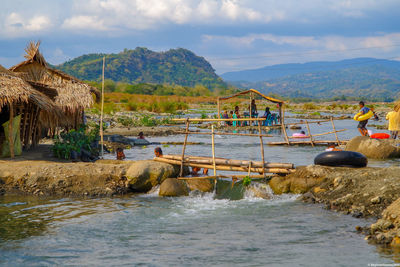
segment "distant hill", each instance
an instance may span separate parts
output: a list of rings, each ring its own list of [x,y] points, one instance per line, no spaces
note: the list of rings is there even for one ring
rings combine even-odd
[[[90,54],[81,56],[54,67],[83,80],[96,81],[100,81],[102,72],[102,57],[106,56],[106,63],[105,78],[116,82],[166,84],[172,84],[192,87],[196,85],[203,85],[210,89],[219,87],[226,88],[227,84],[216,74],[210,63],[203,58],[196,55],[189,50],[181,48],[177,49],[172,49],[165,52],[155,52],[148,49],[139,47],[133,50],[125,50],[117,54]]]
[[[273,93],[288,97],[325,98],[329,98],[341,96],[358,97],[370,99],[390,101],[396,99],[400,96],[400,62],[389,60],[369,58],[358,58],[334,62],[313,62],[301,64],[287,64],[270,66],[259,69],[226,73],[221,75],[224,79],[232,84],[241,88],[255,88],[267,94]]]

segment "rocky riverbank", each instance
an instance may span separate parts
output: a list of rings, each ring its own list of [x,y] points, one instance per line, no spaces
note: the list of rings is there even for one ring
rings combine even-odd
[[[274,192],[278,194],[285,193],[292,193],[303,194],[301,198],[303,201],[324,204],[327,209],[333,210],[357,217],[371,217],[379,219],[376,223],[369,226],[361,227],[357,227],[357,230],[361,231],[365,234],[367,239],[374,243],[390,246],[400,247],[400,167],[376,168],[365,168],[357,169],[338,167],[326,167],[310,165],[310,166],[298,168],[296,172],[285,177],[275,177],[270,181],[270,185]]]

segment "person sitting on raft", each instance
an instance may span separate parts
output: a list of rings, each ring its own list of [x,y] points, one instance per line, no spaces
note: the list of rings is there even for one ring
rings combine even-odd
[[[393,111],[390,111],[386,116],[386,120],[390,121],[389,122],[388,130],[390,131],[392,140],[393,139],[396,139],[398,136],[400,132],[400,103],[397,103],[394,107]]]
[[[118,147],[116,150],[116,156],[117,160],[122,160],[126,158],[123,150],[121,147]]]
[[[238,109],[237,111],[236,109],[235,113],[234,113],[232,118],[235,119],[241,118],[240,117]],[[232,126],[236,127],[241,125],[240,121],[233,120],[235,121],[232,122]]]
[[[227,110],[224,110],[224,113],[222,115],[222,119],[229,119],[229,116]],[[227,121],[225,121],[225,125],[229,125],[229,122]]]
[[[154,150],[155,157],[163,157],[163,153],[161,148],[160,147],[156,147]]]
[[[359,131],[362,136],[369,136],[368,131],[366,127],[368,120],[362,120],[364,121],[360,121],[357,127]],[[365,107],[365,103],[362,101],[360,101],[359,104],[360,109],[359,114],[360,112],[362,116],[363,115],[369,112],[370,109],[367,107]]]
[[[142,133],[141,131],[138,135],[138,139],[145,139],[143,131]]]

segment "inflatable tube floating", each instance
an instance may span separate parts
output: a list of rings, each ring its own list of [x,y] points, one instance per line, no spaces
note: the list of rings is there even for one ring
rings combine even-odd
[[[294,138],[308,138],[308,136],[304,134],[300,133],[293,133],[292,136]]]
[[[342,167],[366,167],[368,162],[367,158],[362,154],[357,152],[349,151],[328,151],[330,152],[325,152],[320,154],[315,157],[314,162],[315,165],[331,166]]]
[[[386,139],[390,138],[390,135],[386,133],[377,133],[370,135],[371,138],[378,139]]]
[[[357,121],[362,121],[367,120],[374,116],[374,112],[373,114],[372,110],[370,110],[365,114],[361,114],[360,112],[355,115],[353,119]]]

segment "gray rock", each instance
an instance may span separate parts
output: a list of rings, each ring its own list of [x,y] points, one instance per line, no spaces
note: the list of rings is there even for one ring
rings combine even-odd
[[[189,194],[189,190],[184,182],[175,178],[169,178],[162,182],[162,183],[160,187],[159,195],[162,196],[171,197],[186,196]]]
[[[361,136],[357,136],[352,139],[347,143],[346,148],[347,151],[355,151],[364,154],[367,158],[382,159],[397,157],[400,157],[400,148],[396,146],[396,141],[392,139],[383,139],[385,140],[374,139],[367,137]]]
[[[150,190],[154,186],[161,184],[165,179],[170,178],[176,178],[179,174],[180,169],[179,166],[169,164],[155,161],[151,160],[146,160],[142,161],[138,161],[133,163],[129,168],[126,175],[127,177],[129,186],[132,190],[140,192],[146,192]]]

